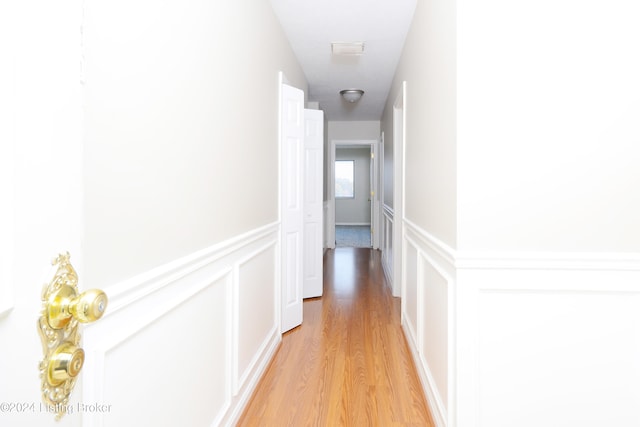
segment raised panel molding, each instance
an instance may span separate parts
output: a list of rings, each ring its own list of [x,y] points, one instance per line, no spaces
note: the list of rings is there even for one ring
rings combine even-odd
[[[417,254],[417,262],[403,260],[404,278],[415,281],[417,302],[416,325],[406,322],[402,325],[437,426],[468,427],[515,425],[540,425],[542,417],[526,420],[517,416],[535,407],[546,407],[546,416],[571,425],[571,417],[577,412],[562,409],[580,407],[578,397],[584,388],[590,391],[591,418],[579,418],[581,425],[593,426],[607,424],[607,419],[617,425],[640,425],[640,416],[630,409],[640,405],[640,393],[633,393],[631,385],[640,382],[640,275],[640,253],[497,252],[456,250],[407,219],[403,219],[405,255]],[[436,368],[426,355],[433,350],[425,332],[434,327],[426,306],[432,302],[426,294],[434,285],[447,287],[447,319],[447,370],[446,393],[438,389]],[[556,389],[548,390],[549,383],[561,384],[568,389],[566,404],[549,412],[552,402],[545,397],[556,392],[555,401],[559,399]],[[532,331],[537,350],[549,360],[540,368],[541,357],[533,358],[522,352]],[[529,388],[515,389],[516,373],[501,374],[507,363],[520,370],[521,376],[530,380]],[[580,378],[574,366],[599,367],[588,375],[592,382],[586,387],[577,387]],[[516,407],[516,393],[525,390],[529,399],[515,412],[504,409]],[[607,404],[596,404],[597,390],[609,390]],[[558,370],[558,366],[570,367],[558,371],[559,376],[542,381],[543,373]],[[526,375],[534,366],[541,370],[538,376]],[[533,364],[535,359],[537,365],[517,365],[518,359]],[[403,300],[403,318],[407,316],[406,304]],[[572,343],[562,351],[563,343]],[[516,356],[499,361],[512,353]],[[537,306],[541,314],[534,314]]]
[[[403,268],[408,269],[406,257],[411,252],[416,252],[416,261],[413,266],[414,272],[405,271],[404,277],[416,277],[416,313],[417,321],[415,327],[406,322],[402,324],[408,342],[436,425],[440,427],[453,425],[452,419],[453,411],[448,410],[453,403],[454,391],[455,366],[453,362],[455,337],[455,296],[455,272],[451,250],[440,246],[440,242],[418,228],[409,221],[405,221],[404,247],[408,249],[404,251]],[[447,308],[446,320],[435,324],[425,323],[426,313],[425,300],[424,295],[430,288],[438,285],[428,280],[427,274],[430,270],[436,273],[445,285],[446,289],[446,301],[432,302],[436,304],[444,304]],[[425,327],[434,333],[446,336],[446,366],[441,368],[444,372],[434,373],[425,351],[425,347],[431,344],[424,342]],[[435,378],[445,376],[446,391],[442,391]]]
[[[329,230],[329,219],[331,214],[330,209],[330,205],[328,201],[323,201],[323,230],[324,246],[323,244],[325,250],[331,247],[331,240]]]
[[[274,284],[276,280],[276,273],[275,269],[277,240],[272,240],[246,255],[234,265],[233,300],[234,304],[233,329],[233,342],[232,346],[233,350],[233,391],[235,395],[246,385],[246,381],[259,363],[262,356],[273,340],[273,337],[278,335],[277,331],[275,315],[275,310],[272,311],[271,327],[258,345],[258,349],[244,369],[239,365],[241,336],[240,335],[240,300],[239,293],[242,288],[251,284],[242,281],[242,268],[249,265],[263,255],[269,255],[267,251],[271,252],[270,260],[272,269],[271,276]],[[276,295],[275,288],[272,288],[272,293],[271,297],[275,304]],[[264,323],[264,318],[254,322],[260,325]],[[257,298],[260,302],[265,300],[261,298]],[[264,278],[267,272],[262,272]]]
[[[211,360],[206,368],[218,378],[224,378],[224,392],[223,402],[217,406],[211,405],[200,409],[208,414],[207,425],[216,426],[220,425],[231,426],[237,421],[260,377],[274,354],[281,339],[278,329],[277,280],[279,276],[279,223],[273,223],[185,257],[107,288],[110,304],[106,314],[100,321],[86,327],[84,333],[84,346],[87,354],[83,377],[82,402],[104,402],[111,354],[115,351],[127,351],[126,342],[133,343],[139,334],[159,334],[154,326],[182,307],[202,305],[198,297],[205,292],[213,292],[221,297],[207,303],[208,317],[223,319],[223,325],[216,324],[218,333],[213,334],[223,341],[209,341],[209,348],[215,344],[219,361]],[[273,298],[268,316],[272,325],[265,327],[266,332],[245,348],[258,348],[249,358],[241,373],[238,368],[238,349],[244,337],[239,336],[239,289],[247,284],[241,282],[241,269],[252,264],[254,260],[260,260],[254,267],[269,270],[252,273],[261,275]],[[110,414],[83,413],[83,426],[103,426]],[[175,344],[182,333],[175,331],[166,337],[166,342],[155,342],[158,346]],[[179,390],[170,390],[176,399],[183,399],[187,405],[190,398]],[[209,334],[198,332],[204,343],[215,338]]]
[[[488,252],[460,251],[455,254],[455,264],[458,269],[492,269],[497,270],[501,269],[520,270],[575,270],[592,271],[596,270],[607,271],[640,271],[640,253],[601,253],[591,252],[583,253],[561,252]]]
[[[553,418],[560,425],[579,425],[593,427],[603,425],[631,426],[640,424],[640,417],[631,409],[640,405],[640,393],[629,393],[640,378],[640,273],[632,257],[624,256],[617,259],[591,254],[575,257],[570,254],[547,254],[538,258],[492,257],[465,260],[465,268],[458,269],[457,344],[457,390],[458,426],[506,425],[535,426]],[[526,420],[518,415],[532,410]],[[577,408],[591,407],[588,415]],[[554,405],[558,401],[563,401],[563,406]]]
[[[392,283],[393,281],[393,252],[392,241],[393,231],[394,213],[392,208],[385,204],[383,206],[383,214],[381,234],[382,238],[380,242],[382,254],[382,265],[384,274],[391,289],[393,289]]]

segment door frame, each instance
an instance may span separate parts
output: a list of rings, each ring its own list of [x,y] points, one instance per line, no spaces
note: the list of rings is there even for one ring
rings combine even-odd
[[[404,295],[404,277],[406,277],[403,267],[403,258],[405,211],[405,173],[404,169],[405,161],[406,131],[406,81],[403,80],[400,92],[397,96],[393,106],[393,197],[394,223],[392,233],[393,261],[393,274],[392,292],[393,296],[400,297]],[[402,297],[402,304],[406,302]]]
[[[374,153],[374,165],[373,169],[374,173],[374,180],[369,184],[373,187],[374,195],[372,201],[374,205],[374,215],[371,219],[372,227],[376,233],[372,237],[372,249],[379,249],[380,245],[380,228],[381,204],[379,183],[380,171],[380,141],[375,139],[348,140],[336,139],[329,142],[329,153],[327,185],[328,210],[327,215],[327,248],[331,249],[335,249],[335,171],[336,147],[353,146],[364,147],[369,146]]]

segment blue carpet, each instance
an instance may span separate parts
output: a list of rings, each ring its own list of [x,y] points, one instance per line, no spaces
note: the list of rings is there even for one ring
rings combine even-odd
[[[371,243],[370,226],[340,226],[336,225],[335,229],[336,243],[336,247],[372,247]]]

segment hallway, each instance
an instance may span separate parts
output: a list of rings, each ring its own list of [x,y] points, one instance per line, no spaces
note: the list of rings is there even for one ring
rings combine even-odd
[[[380,260],[380,252],[362,248],[339,248],[327,252],[324,263],[325,277],[323,297],[304,301],[304,324],[284,335],[280,348],[259,384],[238,425],[246,426],[433,426],[432,421],[415,368],[400,326],[400,300],[392,298],[385,282]]]

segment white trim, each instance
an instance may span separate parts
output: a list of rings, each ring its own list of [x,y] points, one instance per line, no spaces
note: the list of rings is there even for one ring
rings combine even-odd
[[[327,222],[327,247],[331,249],[335,248],[335,226],[338,225],[335,221],[335,208],[336,204],[335,189],[335,172],[336,150],[336,146],[369,146],[375,149],[380,140],[372,139],[357,139],[351,140],[337,139],[329,140],[329,152],[327,184],[327,199],[328,209]],[[375,192],[379,193],[378,185],[380,173],[379,167],[380,163],[378,163],[378,168],[374,168],[374,182],[369,184],[375,188]],[[379,230],[380,226],[374,222],[377,217],[379,220],[379,215],[371,218],[374,230]],[[379,239],[372,239],[372,247],[378,250]],[[377,193],[375,197],[380,197]]]
[[[405,296],[408,283],[404,283],[403,292],[402,317],[406,326],[405,333],[415,334],[408,340],[413,344],[410,348],[430,407],[437,427],[454,426],[455,406],[455,386],[456,382],[455,355],[456,330],[455,325],[455,272],[453,251],[433,236],[411,222],[405,219],[405,232],[403,236],[403,243],[406,254],[410,244],[416,254],[416,269],[412,275],[416,277],[416,323],[415,328],[407,321]],[[446,327],[447,345],[447,362],[446,372],[447,394],[443,396],[434,379],[433,374],[423,350],[426,345],[424,341],[425,316],[424,297],[425,286],[429,285],[425,276],[425,269],[427,265],[440,275],[446,284],[447,300],[447,323]],[[403,263],[403,278],[408,276],[405,256]],[[433,328],[441,325],[429,325]]]
[[[406,134],[406,103],[407,83],[403,80],[400,92],[394,101],[392,118],[393,124],[393,204],[395,212],[394,217],[397,220],[393,227],[393,270],[392,288],[394,296],[402,295],[403,281],[404,276],[402,268],[403,250],[403,240],[404,226],[403,222],[404,214],[405,170],[404,172],[405,158]]]
[[[417,299],[416,326],[407,320],[405,304],[402,305],[403,330],[407,338],[435,422],[437,426],[478,425],[482,422],[480,408],[481,400],[480,373],[482,368],[480,356],[480,338],[491,331],[482,328],[479,320],[488,313],[481,311],[482,305],[491,299],[512,296],[519,298],[551,298],[567,296],[586,297],[619,297],[621,309],[629,310],[629,299],[640,296],[639,274],[640,270],[640,252],[589,252],[583,253],[551,251],[460,251],[453,248],[405,217],[401,222],[404,227],[403,248],[415,247],[417,259],[415,275]],[[439,395],[428,361],[423,353],[429,343],[423,342],[426,323],[424,304],[421,297],[429,284],[424,274],[428,264],[447,282],[447,396]],[[585,358],[593,364],[600,363],[596,356],[585,354]],[[602,322],[609,323],[608,329],[616,328],[616,323],[603,317]],[[499,345],[488,348],[485,343],[484,351],[500,351]],[[383,212],[388,219],[391,209],[387,205]],[[403,278],[407,278],[406,259],[403,265]],[[559,327],[566,326],[559,316]],[[581,315],[590,316],[589,312],[583,311]],[[404,297],[407,283],[403,283]],[[544,385],[538,385],[542,394]],[[553,329],[546,330],[553,335]],[[588,336],[584,329],[581,334]]]
[[[269,365],[277,350],[281,341],[281,335],[276,327],[272,332],[274,333],[263,343],[263,353],[255,367],[254,373],[246,383],[242,393],[238,396],[235,404],[227,414],[227,420],[223,425],[227,427],[231,427],[236,425],[252,395],[259,381]],[[214,422],[211,426],[216,426],[220,424]]]
[[[536,270],[591,270],[614,271],[640,271],[640,253],[607,253],[587,252],[583,253],[567,252],[474,252],[458,251],[455,264],[457,269],[503,269]]]
[[[615,271],[640,271],[640,253],[634,252],[565,252],[543,251],[519,251],[503,252],[491,251],[459,251],[451,247],[408,219],[404,217],[405,226],[418,236],[421,240],[457,269],[467,270],[474,269],[508,269],[541,270],[592,270]],[[391,209],[385,205],[385,211]]]
[[[224,286],[225,300],[219,302],[219,309],[225,309],[224,347],[219,350],[224,352],[225,365],[218,368],[224,372],[225,384],[225,401],[212,416],[213,425],[235,425],[258,382],[271,360],[281,340],[281,336],[278,332],[279,325],[277,303],[279,299],[275,295],[273,323],[263,337],[256,351],[242,373],[238,373],[239,323],[239,301],[238,290],[241,285],[239,271],[241,265],[270,250],[274,252],[273,278],[274,296],[279,290],[279,244],[280,228],[279,223],[272,223],[227,240],[106,288],[110,301],[110,306],[100,322],[87,325],[84,330],[84,346],[87,356],[83,377],[82,402],[104,402],[105,379],[107,374],[105,361],[108,353],[145,328],[152,327],[157,321],[177,307],[194,299],[202,292],[214,286]],[[99,426],[104,424],[104,414],[94,413],[83,413],[83,426]]]
[[[323,201],[323,247],[325,252],[330,246],[329,241],[330,243],[329,229],[328,225],[330,212],[329,206],[330,207],[329,201]],[[334,243],[335,246],[335,240]]]
[[[246,255],[235,263],[234,268],[234,309],[235,311],[233,321],[233,342],[232,346],[233,352],[233,374],[233,393],[236,394],[245,386],[251,372],[254,372],[260,362],[261,358],[266,351],[273,336],[277,335],[279,328],[274,324],[272,328],[260,346],[258,351],[249,363],[244,372],[240,373],[238,364],[239,356],[239,297],[238,297],[240,282],[240,270],[242,266],[263,253],[277,246],[277,240],[272,240]]]
[[[477,255],[465,268],[457,268],[456,341],[455,353],[457,376],[455,380],[455,418],[459,425],[480,426],[488,422],[481,410],[489,404],[496,410],[503,402],[486,402],[487,396],[483,391],[492,380],[500,384],[510,383],[509,379],[496,370],[494,378],[482,377],[486,361],[494,354],[499,355],[504,348],[521,345],[523,338],[517,333],[522,327],[517,314],[509,311],[509,301],[531,302],[530,306],[557,301],[575,301],[580,310],[572,311],[568,305],[568,316],[556,315],[553,322],[547,321],[536,326],[535,335],[549,338],[551,344],[562,339],[555,330],[564,331],[571,325],[571,335],[581,337],[578,341],[587,342],[593,339],[593,351],[582,351],[578,357],[584,366],[606,366],[615,372],[610,378],[615,378],[628,373],[631,383],[638,382],[638,364],[615,366],[617,359],[609,357],[601,351],[608,346],[599,342],[597,337],[609,331],[615,334],[618,330],[638,323],[640,318],[630,305],[637,306],[640,293],[640,272],[637,254],[608,254],[598,253],[584,254],[549,252],[526,253]],[[497,332],[486,327],[486,319],[495,316],[489,325],[498,325],[503,314],[494,312],[497,300],[504,305],[505,312],[515,316],[505,319],[505,327],[514,332],[506,334],[515,339],[515,344],[496,339],[483,342],[482,338]],[[542,407],[554,406],[544,397],[548,383],[542,381],[528,386],[527,393],[541,396]],[[596,301],[607,299],[606,310],[602,313],[579,304],[585,301]],[[616,306],[628,314],[622,323],[602,314],[614,310]],[[596,330],[574,327],[580,318],[598,320]],[[594,408],[599,420],[605,418],[608,410],[606,406]],[[620,343],[638,341],[636,331],[628,334]],[[541,353],[552,353],[558,349],[549,343],[549,347],[537,348]],[[609,401],[618,399],[622,392],[614,387]],[[600,384],[594,379],[593,390],[611,386],[611,383]],[[566,383],[562,386],[567,397],[571,396],[571,385]],[[580,403],[574,400],[569,406],[574,408]],[[530,324],[524,331],[533,331]],[[556,367],[552,365],[548,367],[552,372]]]
[[[381,256],[383,270],[389,286],[394,297],[400,296],[393,294],[393,250],[392,241],[394,222],[393,210],[387,204],[383,205],[382,218],[381,222],[382,226],[381,234],[383,238],[381,240],[382,243],[381,248],[382,253]]]
[[[232,253],[245,246],[269,235],[279,230],[279,222],[274,222],[234,237],[168,263],[118,283],[109,288],[109,309],[103,317],[107,317],[124,308],[130,304],[144,297],[209,264]]]
[[[406,228],[412,232],[424,243],[446,260],[450,265],[456,265],[456,251],[452,248],[431,234],[426,231],[416,224],[406,218],[403,221]]]
[[[361,222],[353,223],[346,223],[342,222],[340,223],[335,223],[336,226],[371,226],[371,223],[359,223]]]
[[[408,337],[412,330],[412,329],[403,323],[402,327],[415,365],[417,369],[419,378],[428,403],[429,408],[436,426],[439,427],[447,427],[446,416],[446,411],[442,406],[442,402],[439,398],[435,388],[432,386],[435,382],[427,363],[423,356],[419,354],[417,347],[413,339]]]
[[[455,379],[456,375],[454,358],[455,344],[455,280],[437,260],[429,254],[429,250],[436,251],[429,242],[412,238],[411,234],[412,230],[408,231],[404,239],[416,249],[417,262],[417,298],[418,302],[417,311],[418,324],[416,329],[418,345],[417,352],[414,356],[419,371],[424,370],[419,375],[427,381],[423,385],[426,391],[428,400],[438,426],[454,425],[450,417],[455,413],[445,407],[444,399],[453,406]],[[426,283],[424,275],[424,267],[426,263],[437,272],[446,283],[447,291],[447,352],[448,356],[447,365],[447,396],[442,396],[434,379],[426,357],[422,350],[426,346],[423,341],[424,315],[426,309],[421,305],[424,300],[424,287]],[[452,262],[449,267],[453,266]]]
[[[230,294],[232,283],[231,276],[232,270],[228,268],[220,271],[215,275],[202,282],[192,282],[187,286],[173,287],[177,292],[175,296],[145,311],[136,311],[135,316],[127,316],[126,327],[119,327],[110,329],[105,334],[106,324],[95,324],[103,327],[100,334],[92,334],[96,328],[91,325],[85,329],[85,336],[84,341],[85,351],[90,352],[91,356],[87,356],[87,363],[83,372],[83,402],[104,402],[104,390],[106,370],[105,361],[107,354],[136,334],[153,325],[167,313],[188,301],[210,287],[223,281],[227,294]],[[99,426],[104,425],[104,413],[83,412],[83,425],[90,426]],[[216,419],[221,418],[231,405],[231,387],[230,369],[231,357],[227,357],[227,365],[225,369],[228,381],[226,401]],[[226,345],[229,352],[231,345],[230,338],[231,334],[227,334]],[[231,326],[230,309],[227,316],[228,327]],[[140,301],[145,300],[142,296]]]

